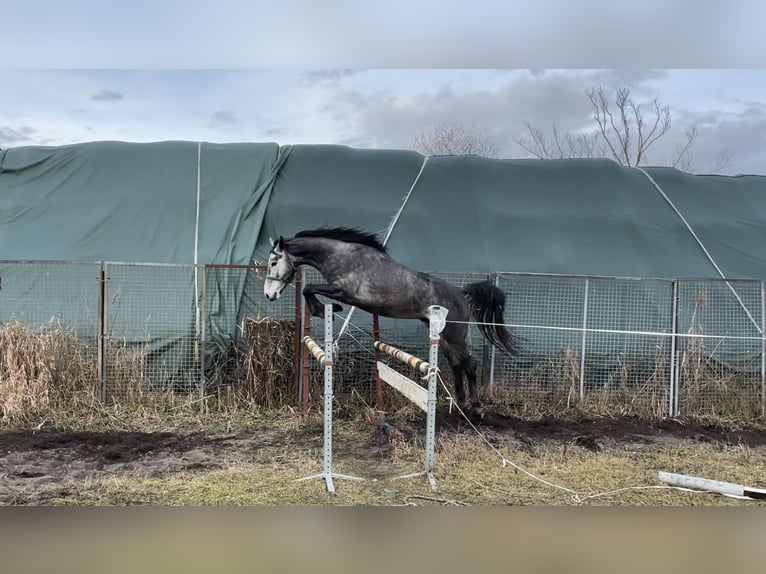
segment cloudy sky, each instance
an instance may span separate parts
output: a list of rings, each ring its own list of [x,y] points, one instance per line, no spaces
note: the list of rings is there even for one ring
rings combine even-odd
[[[668,164],[690,126],[699,130],[690,163],[694,171],[707,172],[724,153],[731,158],[723,173],[766,174],[766,70],[753,66],[752,55],[765,53],[741,44],[766,3],[750,3],[752,10],[699,11],[698,2],[663,3],[660,19],[653,0],[647,0],[631,13],[600,10],[613,18],[609,26],[589,16],[594,5],[614,6],[614,2],[580,0],[581,11],[571,11],[571,3],[552,0],[519,3],[472,0],[468,13],[441,3],[391,1],[398,13],[372,13],[371,4],[338,1],[312,14],[318,4],[287,0],[283,4],[221,0],[209,4],[196,0],[156,2],[101,2],[74,0],[66,3],[32,0],[3,6],[4,32],[0,39],[0,146],[55,145],[94,140],[156,141],[173,139],[220,142],[334,143],[373,148],[409,148],[417,135],[445,122],[492,130],[505,157],[529,157],[516,140],[525,133],[525,122],[549,130],[554,122],[560,130],[581,133],[595,128],[586,89],[596,86],[629,88],[648,114],[650,101],[657,97],[672,110],[672,130],[649,151],[648,164]],[[587,40],[596,33],[624,41],[608,50]],[[541,34],[529,34],[537,25],[560,36],[554,45]],[[711,47],[716,40],[723,47],[701,56],[700,46]],[[478,5],[491,4],[498,10],[491,19]],[[679,30],[679,22],[693,23],[686,37]],[[571,24],[551,23],[554,12]],[[638,53],[629,42],[644,47]],[[479,28],[464,25],[471,19]]]

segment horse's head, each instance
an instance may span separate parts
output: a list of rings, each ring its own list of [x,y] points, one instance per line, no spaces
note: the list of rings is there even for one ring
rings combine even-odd
[[[295,268],[289,255],[285,249],[283,237],[280,237],[276,242],[270,238],[272,248],[269,254],[267,273],[264,283],[264,294],[266,298],[272,301],[277,300],[287,286],[293,280],[295,273]]]

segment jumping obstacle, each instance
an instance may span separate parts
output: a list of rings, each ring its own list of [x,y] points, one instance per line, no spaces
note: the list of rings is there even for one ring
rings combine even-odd
[[[435,431],[438,352],[440,334],[444,328],[448,311],[445,307],[433,305],[429,307],[429,361],[427,362],[404,351],[375,339],[374,344],[375,350],[383,352],[418,371],[428,379],[428,390],[386,365],[376,358],[378,378],[397,390],[427,414],[426,431],[425,460],[424,470],[399,477],[406,478],[425,475],[428,479],[432,489],[436,490],[437,486],[434,474]],[[378,390],[379,402],[382,395]]]
[[[333,478],[360,481],[365,479],[358,477],[334,473],[332,469],[332,412],[333,390],[333,317],[332,304],[325,304],[325,310],[324,323],[325,345],[324,349],[308,335],[303,337],[303,343],[324,370],[324,399],[323,422],[323,471],[317,474],[298,479],[300,481],[319,478],[325,480],[327,490],[331,493],[335,492]]]

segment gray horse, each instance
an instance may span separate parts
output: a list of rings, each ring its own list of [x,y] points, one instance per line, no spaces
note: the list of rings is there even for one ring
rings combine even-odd
[[[409,268],[393,260],[375,236],[357,229],[340,227],[300,231],[293,238],[273,240],[268,262],[268,271],[264,286],[264,296],[274,302],[292,281],[298,266],[305,265],[316,268],[326,282],[321,284],[306,284],[303,293],[312,316],[323,317],[323,307],[317,295],[357,307],[370,313],[393,318],[422,320],[427,325],[430,305],[439,305],[448,308],[447,324],[441,334],[440,346],[453,372],[457,401],[467,409],[480,412],[476,375],[476,365],[466,344],[469,319],[475,321],[480,331],[490,343],[512,356],[517,355],[517,338],[503,326],[505,301],[504,293],[489,281],[468,284],[462,289],[439,278]],[[466,403],[463,382],[464,374],[468,381],[470,403]],[[333,311],[341,311],[342,307],[334,302]]]

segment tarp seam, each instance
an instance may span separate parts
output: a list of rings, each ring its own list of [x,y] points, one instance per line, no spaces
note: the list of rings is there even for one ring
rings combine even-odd
[[[763,332],[734,288],[727,279],[705,246],[686,219],[680,211],[655,180],[641,167],[635,166],[651,183],[671,208],[681,220],[714,268],[727,285],[750,320],[756,328],[759,334],[763,335]]]
[[[194,239],[194,250],[193,254],[194,266],[195,309],[195,331],[198,337],[200,334],[200,296],[199,289],[198,266],[199,236],[200,203],[201,185],[201,146],[202,142],[198,142],[197,159],[196,196],[195,230]]]

